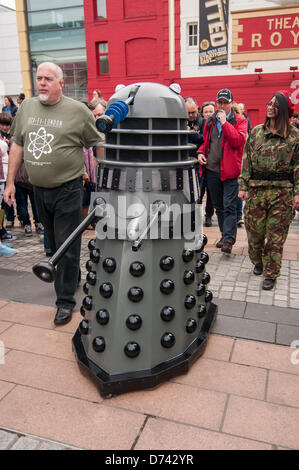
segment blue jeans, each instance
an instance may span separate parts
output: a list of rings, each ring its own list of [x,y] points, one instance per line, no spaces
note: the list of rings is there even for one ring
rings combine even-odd
[[[35,224],[39,223],[39,220],[36,207],[34,196],[33,189],[29,189],[19,185],[20,184],[15,184],[16,190],[16,201],[18,218],[22,222],[23,226],[27,225],[31,225],[30,217],[28,210],[28,196],[31,204],[32,212]]]
[[[238,179],[236,178],[223,181],[220,180],[220,174],[206,169],[207,183],[218,220],[218,224],[222,237],[223,241],[230,239],[234,244],[236,240],[237,226],[237,210],[238,188]]]

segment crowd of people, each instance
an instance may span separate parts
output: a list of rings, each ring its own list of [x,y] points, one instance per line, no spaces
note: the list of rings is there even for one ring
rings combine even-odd
[[[272,96],[266,106],[265,122],[253,128],[246,113],[244,104],[235,102],[232,92],[225,88],[218,91],[215,101],[205,101],[200,108],[193,97],[185,97],[185,104],[188,117],[189,140],[194,146],[190,152],[190,156],[197,159],[197,171],[201,203],[205,202],[205,226],[210,227],[215,210],[221,236],[215,245],[225,254],[231,254],[237,235],[237,227],[243,224],[243,212],[248,239],[249,256],[254,266],[254,275],[264,274],[263,289],[272,289],[279,274],[283,247],[295,209],[299,211],[299,119],[287,92],[279,91]],[[105,113],[107,104],[99,90],[94,90],[92,100],[84,103],[63,96],[63,71],[55,64],[47,62],[38,66],[36,78],[37,97],[26,99],[23,93],[18,98],[18,108],[9,95],[5,97],[4,106],[0,115],[0,177],[1,199],[4,191],[0,215],[0,253],[14,252],[10,245],[15,236],[6,228],[13,228],[17,216],[27,237],[33,235],[28,209],[29,199],[36,233],[44,236],[45,251],[50,257],[87,215],[91,192],[95,190],[96,176],[96,157],[104,159],[103,150],[95,146],[105,138],[96,130],[95,119]],[[57,326],[70,321],[75,303],[74,295],[80,278],[80,253],[81,241],[79,237],[72,245],[58,265],[55,285],[57,310],[54,321]],[[35,146],[35,138],[44,142],[42,146]]]
[[[95,183],[95,166],[96,162],[92,149],[105,138],[96,130],[94,113],[101,113],[97,106],[101,104],[103,112],[105,103],[100,96],[94,97],[91,103],[84,103],[65,97],[62,92],[64,84],[62,69],[54,63],[46,62],[38,66],[36,76],[37,97],[25,99],[15,115],[11,131],[13,138],[10,150],[4,197],[5,202],[9,207],[13,206],[17,199],[16,179],[24,161],[29,180],[33,187],[33,194],[37,212],[44,229],[48,246],[48,254],[54,253],[82,221],[83,201],[83,193],[92,190],[91,183]],[[81,276],[80,263],[81,240],[79,237],[70,247],[58,264],[55,282],[56,302],[57,311],[54,320],[55,325],[61,325],[70,321],[75,303],[75,292]],[[83,191],[83,182],[87,190]]]
[[[4,105],[0,114],[0,198],[1,203],[0,222],[0,254],[11,254],[17,252],[10,245],[17,238],[8,230],[14,227],[16,217],[24,229],[25,236],[32,236],[31,219],[34,223],[36,232],[41,236],[47,256],[51,256],[87,214],[90,201],[90,194],[95,189],[97,161],[95,157],[101,157],[103,151],[95,146],[104,137],[96,130],[95,119],[105,112],[107,105],[99,90],[95,90],[91,102],[82,103],[66,98],[62,95],[63,81],[63,73],[59,67],[51,63],[44,63],[38,68],[36,82],[38,97],[25,100],[25,96],[22,92],[17,99],[18,107],[10,96],[4,96]],[[81,275],[79,266],[80,239],[59,264],[57,278],[55,283],[57,312],[54,321],[57,325],[70,321],[75,303],[74,294]],[[40,157],[52,153],[51,169]],[[44,127],[36,125],[40,119],[51,123],[46,132]],[[45,143],[41,146],[35,145],[36,137]],[[24,160],[28,161],[28,154],[31,158],[31,166],[25,166]],[[34,164],[37,157],[39,161],[38,169]],[[31,124],[27,128],[28,112]],[[65,157],[62,165],[61,152]],[[69,116],[77,116],[70,121]],[[31,210],[27,209],[30,200]],[[3,198],[4,191],[8,196]],[[60,131],[63,123],[64,131]]]

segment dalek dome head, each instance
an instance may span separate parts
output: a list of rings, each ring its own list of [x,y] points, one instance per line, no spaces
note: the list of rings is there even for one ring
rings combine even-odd
[[[166,86],[158,83],[143,82],[120,87],[111,97],[108,102],[108,107],[114,102],[119,100],[126,101],[130,96],[134,95],[133,103],[129,105],[129,112],[127,117],[144,118],[163,118],[167,119],[172,118],[187,120],[187,115],[184,100],[178,92],[180,92],[180,86],[177,84],[173,84]]]
[[[116,87],[116,91],[109,100],[105,115],[97,124],[99,131],[101,122],[105,128],[107,122],[110,121],[110,128],[106,134],[106,141],[104,145],[106,152],[106,160],[111,161],[134,162],[165,162],[187,160],[192,144],[188,143],[187,114],[184,100],[180,94],[180,86],[174,83],[169,86],[156,83],[142,82],[126,86],[122,85]]]

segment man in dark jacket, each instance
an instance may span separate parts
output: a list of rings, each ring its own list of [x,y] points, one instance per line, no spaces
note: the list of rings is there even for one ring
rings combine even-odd
[[[203,138],[204,140],[198,151],[198,160],[200,164],[206,166],[206,174],[208,187],[216,213],[221,234],[221,238],[216,245],[223,253],[231,254],[232,247],[236,240],[237,224],[237,208],[238,186],[238,179],[241,169],[242,156],[247,134],[247,121],[243,116],[236,114],[232,108],[233,100],[232,92],[228,89],[221,89],[217,95],[217,111],[207,122],[204,128]]]
[[[245,112],[245,104],[243,103],[239,103],[239,108],[240,112],[246,119],[248,124],[247,131],[247,135],[249,135],[252,129],[251,121],[250,120],[248,116]]]
[[[189,155],[197,159],[197,151],[199,147],[203,141],[203,129],[202,127],[203,123],[203,119],[199,112],[197,103],[195,99],[191,97],[185,97],[185,103],[186,109],[188,116],[188,124],[187,122],[188,130],[194,131],[188,135],[188,142],[194,144],[198,148],[190,150]]]
[[[206,120],[202,117],[199,111],[197,103],[195,99],[191,97],[186,97],[185,102],[186,110],[188,115],[188,119],[187,128],[193,132],[188,135],[188,142],[196,145],[196,149],[191,149],[188,155],[197,159],[197,151],[200,146],[203,142],[203,131],[204,125]],[[212,217],[214,213],[214,210],[209,191],[207,189],[207,193],[205,209],[205,226],[212,226]],[[206,182],[204,177],[199,175],[200,171],[198,164],[196,168],[197,175],[199,179],[199,185],[202,193],[201,198],[203,197],[205,192],[206,186]]]

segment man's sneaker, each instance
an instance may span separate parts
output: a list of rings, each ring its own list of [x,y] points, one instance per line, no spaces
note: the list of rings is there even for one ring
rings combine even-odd
[[[218,248],[222,248],[223,246],[223,239],[222,238],[216,243],[216,247]]]
[[[237,221],[237,226],[240,227],[243,225],[244,225],[244,221],[242,218]]]
[[[231,240],[230,239],[223,241],[223,247],[222,245],[221,251],[227,254],[230,254],[232,250],[232,246],[233,244]]]
[[[2,234],[1,241],[5,242],[9,241],[7,242],[11,242],[17,239],[16,238],[16,237],[11,234],[10,232],[6,232],[3,236]]]
[[[42,224],[40,223],[36,223],[35,226],[37,235],[38,234],[44,234],[44,228]]]
[[[14,227],[14,221],[7,220],[6,224],[6,228],[10,228]]]
[[[29,237],[32,236],[32,230],[31,225],[25,225],[24,229],[25,235],[25,236]]]

